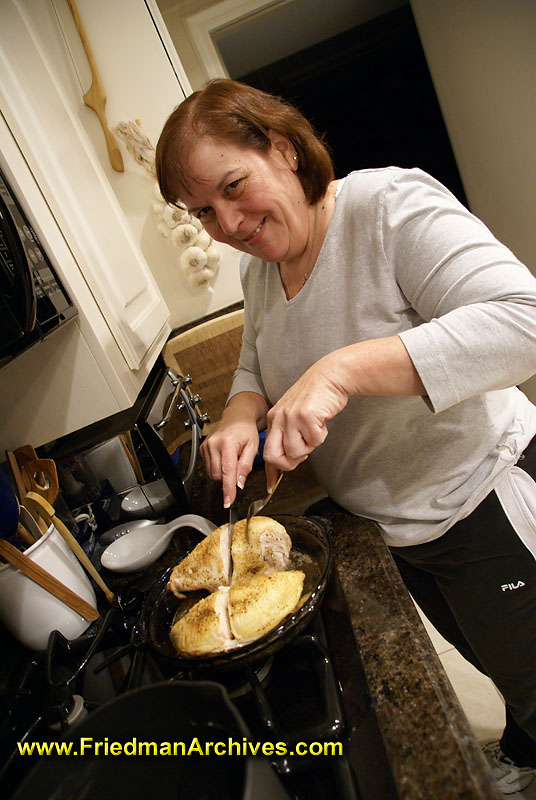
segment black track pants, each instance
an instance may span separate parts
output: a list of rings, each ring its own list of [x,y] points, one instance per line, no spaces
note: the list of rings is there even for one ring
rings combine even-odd
[[[523,529],[519,535],[510,523],[494,490],[471,515],[459,522],[437,540],[420,545],[390,548],[405,583],[415,600],[438,631],[470,662],[494,682],[506,701],[506,727],[501,741],[502,751],[520,766],[536,766],[536,520],[522,502]],[[536,439],[533,440],[516,466],[536,480]],[[536,482],[534,488],[534,506],[536,510]]]

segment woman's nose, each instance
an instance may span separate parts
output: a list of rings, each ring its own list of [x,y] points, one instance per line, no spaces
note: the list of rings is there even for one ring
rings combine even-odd
[[[226,204],[219,207],[216,212],[219,225],[223,233],[227,236],[233,236],[239,228],[242,218],[242,216],[237,208],[230,204]]]

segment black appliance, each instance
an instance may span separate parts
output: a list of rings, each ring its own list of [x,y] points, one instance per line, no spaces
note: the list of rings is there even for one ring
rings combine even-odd
[[[4,175],[0,171],[0,367],[4,365],[17,355],[32,345],[42,340],[57,328],[75,317],[78,312],[60,281],[30,222],[19,204]]]
[[[194,476],[199,459],[199,449],[209,417],[202,409],[202,398],[196,393],[190,375],[180,375],[168,367],[160,354],[137,400],[132,407],[65,436],[39,448],[39,454],[54,459],[57,465],[63,497],[74,516],[88,512],[94,516],[101,532],[138,518],[163,519],[168,520],[188,512]],[[127,438],[141,474],[139,484],[116,493],[109,483],[92,480],[91,469],[87,470],[85,462],[88,450],[119,435]],[[127,497],[133,500],[130,512],[126,510]]]

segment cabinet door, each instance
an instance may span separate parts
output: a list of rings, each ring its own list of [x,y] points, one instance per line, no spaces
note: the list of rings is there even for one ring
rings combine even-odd
[[[2,5],[2,24],[0,30],[0,99],[3,114],[51,210],[107,324],[130,369],[139,369],[148,353],[160,339],[163,345],[169,331],[169,311],[112,188],[107,170],[81,121],[83,105],[73,107],[72,96],[54,68],[47,33],[55,31],[50,3],[47,12],[41,0],[25,3],[21,0],[5,0]],[[39,15],[47,13],[47,25],[39,25]]]

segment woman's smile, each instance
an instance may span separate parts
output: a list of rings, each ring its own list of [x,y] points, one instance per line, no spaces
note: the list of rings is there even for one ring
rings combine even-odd
[[[258,234],[260,234],[264,226],[265,220],[267,218],[264,218],[250,236],[245,238],[243,241],[249,245],[253,246],[254,244],[258,242]]]

